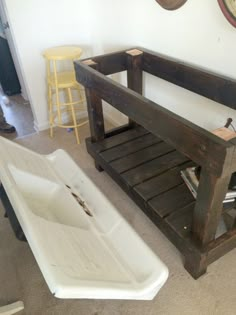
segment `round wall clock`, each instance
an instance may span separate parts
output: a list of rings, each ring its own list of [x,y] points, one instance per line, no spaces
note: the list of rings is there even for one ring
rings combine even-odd
[[[169,10],[173,10],[177,9],[183,5],[187,0],[156,0],[156,2],[160,4],[163,8]]]
[[[218,0],[218,2],[223,13],[229,22],[235,27],[236,27],[236,0]]]

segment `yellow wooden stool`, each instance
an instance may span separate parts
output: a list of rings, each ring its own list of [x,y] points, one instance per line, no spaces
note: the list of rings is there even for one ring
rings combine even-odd
[[[73,61],[79,59],[82,53],[81,47],[76,46],[60,46],[47,49],[43,53],[44,58],[46,59],[47,75],[48,104],[49,110],[50,136],[53,137],[53,128],[55,125],[70,130],[74,129],[76,137],[77,143],[80,143],[78,128],[87,123],[87,120],[79,123],[77,116],[78,111],[85,111],[85,99],[82,87],[80,86],[75,77],[75,73],[73,65]]]

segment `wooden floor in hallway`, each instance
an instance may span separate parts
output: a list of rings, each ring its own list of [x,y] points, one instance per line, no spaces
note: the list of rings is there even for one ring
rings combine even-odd
[[[16,133],[10,134],[5,134],[0,132],[0,136],[3,136],[8,138],[13,139],[21,137],[32,134],[36,132],[34,128],[34,120],[33,115],[29,101],[26,100],[19,94],[11,96],[5,96],[3,92],[0,87],[0,106],[2,107],[6,119],[9,124],[14,125],[16,129]]]

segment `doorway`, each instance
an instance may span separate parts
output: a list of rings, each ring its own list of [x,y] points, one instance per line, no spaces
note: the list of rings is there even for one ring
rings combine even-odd
[[[5,33],[4,29],[7,27],[7,24],[3,24],[2,20],[0,15],[0,57],[1,55],[0,62],[0,81],[3,92],[8,96],[9,96],[22,93],[21,92],[21,87],[15,67],[14,63]]]
[[[9,49],[14,65],[21,88],[21,93],[24,99],[28,101],[28,95],[26,87],[19,62],[17,53],[15,48],[15,44],[12,36],[7,14],[7,12],[5,4],[5,0],[0,0],[0,16],[2,24],[2,32],[7,42]]]
[[[33,116],[26,89],[16,51],[6,13],[4,0],[0,0],[0,104],[4,112],[7,122],[15,126],[17,132],[14,137],[20,137],[29,134],[35,133]]]

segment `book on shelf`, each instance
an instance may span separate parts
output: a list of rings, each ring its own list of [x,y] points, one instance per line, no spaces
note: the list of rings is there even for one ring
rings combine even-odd
[[[183,179],[190,191],[196,200],[197,195],[197,191],[199,183],[199,181],[195,173],[195,171],[196,167],[190,167],[186,169],[181,171],[181,175]],[[223,202],[224,203],[230,202],[234,202],[234,201],[236,197],[236,191],[232,190],[228,190],[228,191]]]

